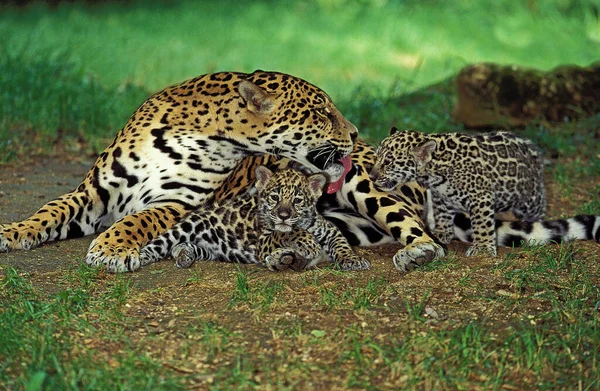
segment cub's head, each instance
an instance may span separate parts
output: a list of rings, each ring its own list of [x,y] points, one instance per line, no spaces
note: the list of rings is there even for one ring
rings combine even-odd
[[[264,224],[270,229],[282,232],[290,232],[294,227],[304,228],[312,222],[317,213],[316,206],[317,201],[321,195],[326,179],[323,174],[314,174],[308,177],[293,169],[285,169],[274,173],[264,166],[259,166],[255,168],[256,179],[255,186],[258,191],[258,212]]]
[[[428,140],[425,134],[413,131],[399,131],[395,128],[391,128],[389,136],[382,141],[380,146],[377,150],[375,163],[370,173],[370,177],[377,187],[383,190],[389,191],[404,183],[415,181],[417,177],[423,170],[431,160],[432,154],[436,147],[436,142],[432,140]]]
[[[286,157],[298,162],[314,172],[325,171],[330,182],[334,182],[343,177],[350,167],[347,159],[343,159],[350,154],[358,134],[357,128],[340,113],[326,93],[317,87],[299,78],[281,73],[257,71],[248,75],[242,75],[237,88],[240,99],[239,106],[245,110],[250,131],[247,136],[253,150]]]

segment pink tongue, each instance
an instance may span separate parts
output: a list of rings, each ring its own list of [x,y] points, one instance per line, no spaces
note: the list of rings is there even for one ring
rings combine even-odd
[[[344,171],[340,178],[335,182],[328,183],[326,190],[327,193],[330,194],[336,193],[342,187],[346,175],[350,170],[352,166],[352,161],[349,155],[339,160],[339,162],[344,166]]]

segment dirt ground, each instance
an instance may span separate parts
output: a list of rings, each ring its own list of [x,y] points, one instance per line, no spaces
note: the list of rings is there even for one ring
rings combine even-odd
[[[484,321],[495,330],[507,330],[519,319],[544,313],[551,306],[547,300],[538,300],[532,291],[518,288],[493,267],[507,260],[508,248],[499,248],[499,257],[463,257],[468,245],[454,242],[448,248],[457,255],[438,269],[401,274],[393,267],[392,256],[400,247],[394,245],[372,248],[358,248],[358,252],[370,260],[373,267],[368,271],[343,273],[321,270],[273,273],[253,265],[238,265],[216,262],[197,262],[191,269],[178,269],[169,261],[156,263],[126,276],[133,294],[129,296],[123,312],[132,322],[129,337],[166,367],[189,376],[188,383],[192,388],[206,388],[211,380],[202,373],[216,373],[223,364],[234,361],[236,353],[224,348],[217,359],[209,364],[194,355],[181,356],[190,342],[177,336],[176,330],[198,321],[198,312],[206,319],[218,319],[219,323],[243,335],[243,351],[260,358],[264,355],[306,360],[304,348],[312,351],[314,365],[331,362],[337,366],[338,349],[347,349],[338,342],[340,330],[351,324],[359,324],[370,339],[387,341],[389,337],[453,328],[479,320]],[[75,188],[93,163],[92,159],[60,156],[37,158],[0,167],[0,223],[17,221],[27,217],[48,201]],[[60,278],[81,263],[93,236],[50,243],[32,250],[0,253],[0,269],[10,266],[27,273],[35,287],[52,295],[64,289]],[[255,287],[274,282],[284,287],[278,294],[282,299],[273,303],[266,312],[253,309],[253,304],[230,307],[228,303],[235,291],[240,268]],[[303,375],[298,377],[302,389],[338,389],[334,385],[344,384],[348,372],[360,370],[345,362],[340,368],[313,378]],[[341,291],[376,295],[376,306],[367,312],[353,310],[351,305],[327,307],[326,294]],[[567,200],[563,199],[557,184],[549,183],[548,191],[550,218],[563,213],[573,214],[577,205],[587,202],[583,192],[575,190]],[[575,244],[579,259],[589,265],[592,281],[600,281],[600,245],[592,241],[582,241]],[[327,330],[328,343],[318,348],[312,345],[310,333],[304,342],[298,339],[282,340],[274,333],[283,332],[290,324],[306,330]],[[510,382],[520,387],[533,384],[536,376],[529,370],[525,377],[517,373],[506,375]],[[423,316],[429,319],[427,323],[418,323],[418,330],[410,319],[421,314],[411,314],[409,304],[417,306],[426,300]],[[395,389],[406,380],[395,380],[389,385],[383,376],[371,381],[382,382],[383,389]],[[527,257],[510,257],[513,267],[527,266]],[[379,281],[372,294],[365,289],[374,281]],[[502,299],[518,300],[525,297],[518,307]],[[103,351],[103,342],[99,339],[92,341]],[[280,345],[264,348],[264,341]],[[549,382],[561,375],[560,370],[549,378]],[[106,347],[106,356],[108,361],[112,348]],[[382,374],[390,371],[379,365]],[[255,344],[247,347],[248,337]],[[106,274],[103,280],[115,280]],[[475,379],[474,383],[489,383]]]
[[[0,171],[0,223],[19,221],[29,216],[47,202],[75,188],[80,182],[93,163],[93,159],[65,155],[33,158],[29,161],[4,165]],[[14,267],[30,274],[33,282],[48,293],[54,293],[61,288],[55,283],[58,277],[81,262],[95,236],[91,235],[83,238],[47,243],[37,248],[27,251],[14,251],[0,254],[0,265]],[[169,289],[184,286],[187,280],[199,272],[202,277],[202,281],[216,288],[231,287],[233,283],[233,277],[239,266],[252,273],[257,273],[259,278],[274,278],[273,274],[252,265],[242,266],[218,262],[209,262],[197,263],[190,269],[178,269],[171,262],[167,261],[147,266],[129,275],[132,288],[137,291],[151,290],[157,288]],[[392,258],[400,246],[388,245],[374,248],[358,248],[358,252],[372,262],[371,270],[365,272],[353,273],[351,278],[358,286],[374,278],[381,278],[424,286],[423,276],[402,275],[393,267]],[[449,250],[463,255],[469,245],[455,242],[449,246]],[[282,280],[297,279],[308,272],[300,273],[290,272],[279,273]],[[468,260],[461,260],[461,264],[476,266],[483,259],[476,257]],[[427,278],[441,279],[439,281],[431,281],[425,285],[435,286],[442,283],[446,277],[441,274],[436,278],[433,274]],[[509,249],[498,249],[501,255],[507,253]]]
[[[73,189],[78,185],[94,162],[92,158],[84,158],[67,155],[35,157],[25,162],[11,163],[0,167],[0,223],[19,221],[29,216],[47,202]],[[0,264],[14,267],[39,277],[40,282],[44,280],[51,282],[53,276],[81,262],[95,236],[91,235],[83,238],[49,243],[29,251],[16,251],[0,254]],[[143,290],[169,286],[182,286],[189,277],[193,270],[182,270],[167,262],[147,266],[132,274],[133,287]],[[393,245],[374,248],[362,248],[357,250],[372,262],[372,270],[359,274],[366,278],[373,277],[398,278],[399,274],[393,266],[391,261],[393,254],[401,247]],[[563,200],[557,194],[559,190],[556,184],[550,183],[548,187],[550,218],[563,214],[574,213],[572,204],[586,202],[577,192],[571,195],[571,200]],[[203,275],[209,274],[222,275],[224,269],[231,273],[237,270],[237,266],[225,263],[211,262],[194,265],[201,268]],[[469,245],[453,242],[448,248],[453,251],[463,255]],[[476,257],[465,262],[474,265],[485,258]],[[508,249],[499,248],[499,255],[507,254]],[[581,242],[584,248],[596,244]],[[251,269],[261,270],[250,265]],[[49,276],[48,280],[42,276]]]

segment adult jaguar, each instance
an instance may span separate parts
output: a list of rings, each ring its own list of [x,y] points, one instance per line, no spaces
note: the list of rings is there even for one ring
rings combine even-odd
[[[139,250],[146,243],[172,226],[186,214],[214,196],[221,198],[238,193],[249,185],[256,165],[261,164],[271,167],[287,167],[293,160],[309,171],[324,171],[329,179],[328,194],[320,199],[322,214],[337,225],[353,245],[372,245],[396,241],[404,246],[394,257],[394,265],[403,272],[445,254],[441,244],[425,232],[422,217],[425,191],[415,183],[403,184],[393,193],[386,193],[374,187],[368,175],[375,158],[374,148],[357,138],[357,128],[341,115],[327,94],[315,86],[299,78],[276,72],[255,71],[251,74],[227,72],[204,75],[165,89],[152,96],[139,107],[113,141],[100,155],[80,185],[74,190],[48,203],[26,220],[0,226],[0,251],[32,248],[45,242],[88,235],[107,227],[91,244],[85,259],[87,264],[106,267],[111,273],[135,270],[139,265]],[[498,228],[516,239],[534,239],[540,230],[514,222],[509,225]],[[458,228],[457,232],[464,240],[468,234]]]
[[[245,157],[267,154],[287,158],[299,163],[310,171],[323,171],[328,175],[330,198],[340,200],[327,211],[334,217],[342,207],[369,228],[361,230],[360,244],[375,243],[391,236],[405,246],[396,256],[402,265],[419,264],[444,254],[442,247],[424,232],[421,214],[425,193],[416,185],[405,185],[397,195],[382,193],[372,187],[366,167],[372,162],[373,152],[366,144],[357,141],[357,129],[336,108],[327,94],[315,86],[299,78],[276,72],[255,71],[251,74],[227,72],[204,75],[165,89],[152,96],[139,107],[113,141],[100,155],[83,181],[75,190],[48,203],[26,220],[1,226],[0,250],[29,249],[48,241],[89,235],[107,227],[91,244],[85,260],[88,265],[104,266],[111,272],[134,270],[139,264],[139,249],[147,242],[175,224],[183,216],[213,196],[220,186],[234,183],[225,179]],[[289,160],[283,159],[278,165],[287,165]],[[344,171],[351,170],[344,181]],[[350,168],[349,153],[354,164]]]

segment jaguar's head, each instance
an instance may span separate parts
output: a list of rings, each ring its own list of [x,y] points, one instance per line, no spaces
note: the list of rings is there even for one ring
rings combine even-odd
[[[323,174],[314,174],[307,177],[299,171],[292,169],[281,170],[274,173],[264,166],[258,166],[255,170],[256,177],[255,186],[258,192],[258,212],[264,225],[270,229],[282,232],[289,232],[294,228],[304,228],[312,222],[317,214],[316,205],[317,201],[321,195],[326,179]]]
[[[281,73],[257,71],[239,82],[238,89],[241,100],[240,104],[249,112],[254,128],[250,135],[251,149],[289,158],[301,164],[313,172],[325,172],[331,184],[343,178],[350,168],[351,163],[348,157],[358,136],[357,128],[340,113],[326,93],[317,87],[301,79]]]
[[[410,131],[399,131],[395,128],[392,128],[389,136],[382,141],[376,153],[375,163],[370,173],[370,177],[377,187],[386,191],[390,191],[394,189],[398,186],[405,183],[415,181],[417,177],[431,160],[431,155],[435,149],[436,145],[435,141],[426,139],[424,135],[418,132]]]

